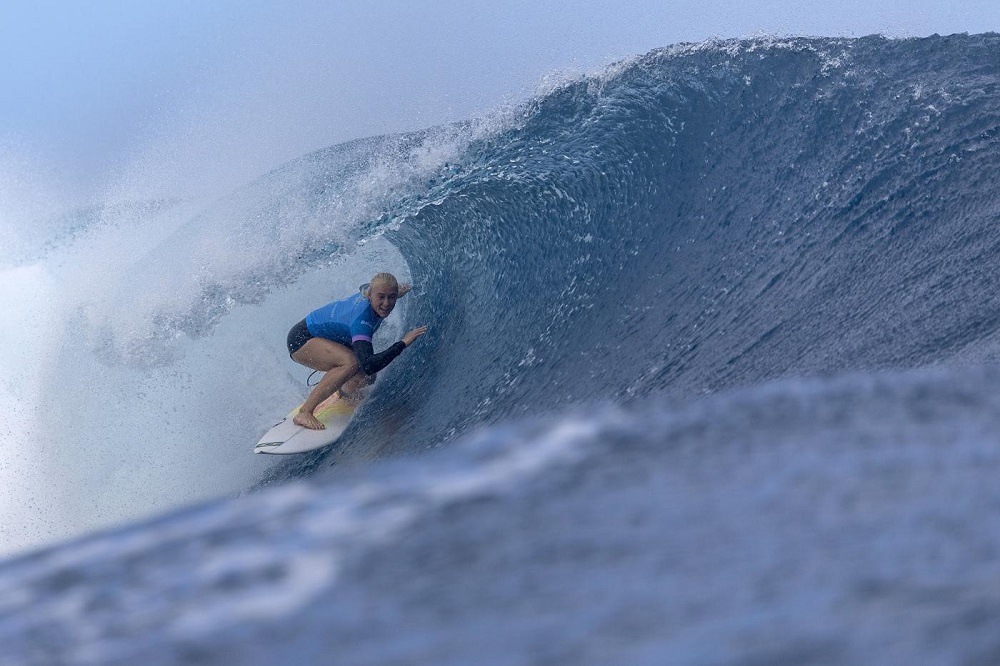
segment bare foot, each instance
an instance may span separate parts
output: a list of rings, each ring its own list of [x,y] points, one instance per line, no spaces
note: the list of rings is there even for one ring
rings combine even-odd
[[[313,414],[305,412],[300,412],[293,417],[293,423],[308,429],[317,430],[325,429],[324,424],[317,419]]]

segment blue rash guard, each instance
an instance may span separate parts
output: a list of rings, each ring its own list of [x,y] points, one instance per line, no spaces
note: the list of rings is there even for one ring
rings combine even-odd
[[[372,344],[372,337],[383,321],[370,306],[370,300],[359,293],[347,298],[332,302],[309,313],[304,321],[309,333],[313,336],[328,339],[352,348],[364,373],[372,376],[385,367],[407,347],[401,340],[379,354],[375,354]]]
[[[311,312],[305,319],[308,330],[313,336],[329,339],[347,346],[358,340],[365,340],[370,343],[375,332],[380,326],[383,320],[372,310],[368,299],[359,293],[347,298],[332,302]]]

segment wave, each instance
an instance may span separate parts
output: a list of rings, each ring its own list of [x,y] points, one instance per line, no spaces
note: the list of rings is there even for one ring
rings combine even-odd
[[[0,568],[0,631],[7,663],[274,663],[581,663],[956,663],[989,661],[997,647],[991,617],[997,601],[997,492],[1000,373],[995,368],[978,371],[927,371],[779,382],[702,399],[678,408],[649,402],[637,409],[574,413],[489,429],[431,454],[214,503],[7,563]]]
[[[931,620],[993,605],[993,590],[973,582],[993,574],[993,544],[976,525],[990,521],[968,489],[986,489],[993,469],[997,342],[997,191],[991,180],[1000,163],[1000,35],[906,39],[759,39],[667,47],[556,86],[498,120],[354,142],[307,155],[190,217],[149,233],[116,284],[78,302],[71,322],[94,358],[75,377],[53,374],[43,393],[100,377],[108,395],[73,407],[83,423],[122,403],[144,415],[166,403],[185,407],[163,417],[162,456],[213,462],[195,492],[280,486],[90,539],[78,556],[59,548],[0,566],[0,583],[15,593],[0,633],[15,640],[41,632],[59,612],[57,658],[88,650],[110,661],[157,654],[165,663],[195,654],[265,659],[265,645],[244,630],[284,620],[314,627],[266,648],[306,658],[350,643],[371,663],[416,654],[459,664],[488,624],[517,655],[549,661],[654,661],[663,654],[723,664],[752,653],[763,661],[857,661],[851,655],[924,655]],[[392,245],[380,258],[415,284],[393,326],[429,324],[432,331],[386,371],[339,446],[248,472],[249,442],[305,388],[282,354],[283,333],[312,305],[353,290],[369,267],[346,264],[377,243]],[[991,640],[971,622],[955,627],[934,654],[973,656],[989,653]],[[426,617],[423,648],[403,639],[365,643],[358,632],[406,624],[387,618]],[[95,472],[94,479],[179,474],[164,458]],[[165,585],[212,599],[210,616],[183,594],[154,607]],[[160,632],[116,623],[147,608]],[[69,241],[85,265],[96,247],[75,236]],[[140,581],[122,581],[124,559],[145,568]],[[941,585],[950,590],[926,616],[919,609]],[[219,485],[217,470],[239,465],[239,479]],[[842,609],[873,621],[863,637]],[[31,602],[41,622],[19,619],[19,604]],[[141,417],[115,443],[143,436]],[[892,653],[898,616],[909,633]],[[553,624],[534,632],[538,607]],[[59,358],[69,363],[80,349],[66,344]],[[940,545],[943,533],[955,535],[959,550]],[[375,615],[352,615],[366,598]],[[82,606],[60,605],[68,589]],[[672,635],[655,617],[675,618]],[[495,600],[495,612],[469,600]],[[453,575],[464,584],[442,592]]]
[[[633,403],[654,395],[681,398],[785,377],[923,366],[961,358],[967,361],[995,358],[997,273],[988,268],[996,251],[996,196],[987,183],[998,165],[997,37],[989,35],[915,40],[757,40],[669,48],[611,67],[604,75],[572,82],[531,103],[519,126],[472,143],[457,166],[394,219],[388,238],[403,252],[420,291],[407,316],[433,328],[418,358],[389,374],[374,408],[394,411],[402,401],[412,413],[397,439],[375,434],[382,451],[430,448],[472,427],[582,403]]]

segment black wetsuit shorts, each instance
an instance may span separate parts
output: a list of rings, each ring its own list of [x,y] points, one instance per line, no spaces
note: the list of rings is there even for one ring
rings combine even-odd
[[[304,319],[292,327],[287,336],[287,346],[290,357],[296,352],[310,339],[314,337],[308,329]]]
[[[355,353],[360,367],[365,374],[372,376],[383,369],[403,351],[406,347],[405,343],[398,341],[382,352],[375,354],[371,342],[367,340],[358,340],[348,347]],[[306,342],[314,337],[309,331],[306,322],[302,320],[291,328],[288,334],[286,343],[290,357],[300,349]]]

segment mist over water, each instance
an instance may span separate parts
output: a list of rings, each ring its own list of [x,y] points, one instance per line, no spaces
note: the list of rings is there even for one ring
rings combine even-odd
[[[245,446],[305,395],[304,370],[289,360],[283,342],[289,327],[318,305],[355,291],[376,270],[389,270],[408,280],[407,264],[392,245],[380,238],[379,212],[455,151],[465,137],[486,131],[480,125],[335,146],[290,164],[234,192],[220,192],[216,198],[112,201],[54,213],[30,201],[35,192],[22,187],[17,193],[25,203],[22,219],[6,218],[4,228],[14,236],[26,229],[19,244],[5,247],[4,346],[6,375],[3,418],[20,455],[5,466],[14,483],[5,486],[3,551],[10,552],[118,524],[173,507],[250,489],[274,461],[245,455]],[[386,325],[383,335],[396,335],[405,304]]]

